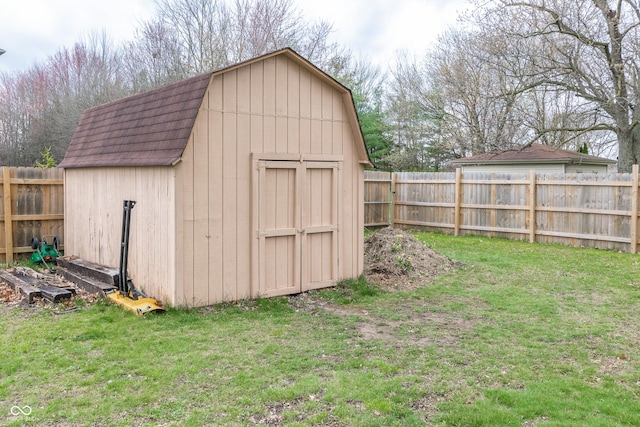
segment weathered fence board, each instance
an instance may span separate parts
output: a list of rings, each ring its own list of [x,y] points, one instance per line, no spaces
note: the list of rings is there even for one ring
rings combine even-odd
[[[0,233],[0,262],[11,264],[16,254],[33,252],[30,243],[33,237],[41,238],[46,235],[63,237],[64,211],[64,200],[63,173],[62,169],[55,169],[2,167],[1,180],[3,198],[0,207],[0,222],[4,229],[4,233]]]
[[[392,185],[392,176],[390,172],[367,171],[365,183],[365,227],[372,228],[381,227],[390,225],[390,210],[392,201],[390,197]]]
[[[456,234],[471,234],[522,240],[636,252],[638,239],[638,165],[631,174],[537,174],[469,173],[463,175],[459,170],[454,173],[392,173],[385,182],[389,186],[367,194],[367,204],[386,203],[393,194],[389,217],[383,219],[384,212],[379,212],[374,221],[380,224],[388,223],[400,227],[411,227]],[[365,177],[365,188],[376,183],[379,176],[366,172]]]

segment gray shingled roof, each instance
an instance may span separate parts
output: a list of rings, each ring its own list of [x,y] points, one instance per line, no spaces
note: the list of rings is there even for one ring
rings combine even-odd
[[[493,164],[536,163],[540,162],[547,163],[567,163],[572,164],[576,163],[587,164],[613,164],[617,161],[609,159],[561,149],[541,144],[532,144],[522,149],[515,149],[497,153],[486,153],[464,158],[457,159],[452,161],[453,164]]]
[[[170,165],[180,158],[186,146],[212,74],[207,73],[86,110],[83,114],[60,167],[69,168],[107,166],[161,166]]]

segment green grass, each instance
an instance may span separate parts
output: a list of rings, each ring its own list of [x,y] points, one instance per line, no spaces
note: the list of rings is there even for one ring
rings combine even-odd
[[[466,265],[415,291],[387,292],[361,279],[293,299],[277,298],[222,305],[199,310],[169,310],[165,315],[140,318],[104,302],[67,315],[0,308],[0,425],[149,426],[255,425],[464,426],[640,426],[640,283],[638,255],[473,237],[457,238],[443,235],[420,233],[415,236],[438,251]],[[31,415],[11,415],[12,406],[32,407]]]

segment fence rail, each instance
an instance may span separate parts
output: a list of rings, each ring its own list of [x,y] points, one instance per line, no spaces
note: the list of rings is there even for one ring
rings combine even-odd
[[[638,166],[634,165],[632,174],[502,174],[478,173],[464,174],[459,170],[449,173],[370,173],[365,173],[365,223],[367,227],[389,224],[398,227],[413,227],[455,234],[474,234],[540,242],[618,250],[634,253],[638,252]],[[381,183],[387,185],[388,193],[384,194],[385,189]],[[377,210],[371,206],[383,206]]]
[[[0,262],[11,264],[16,254],[28,253],[33,252],[30,243],[33,237],[41,238],[46,235],[63,237],[64,231],[64,194],[63,171],[59,169],[0,167],[0,182],[3,196],[0,203],[0,221],[3,225],[4,233],[0,233]]]

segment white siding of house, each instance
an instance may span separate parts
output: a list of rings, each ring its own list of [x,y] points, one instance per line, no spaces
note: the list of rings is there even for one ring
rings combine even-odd
[[[608,173],[608,165],[566,165],[566,173]]]
[[[484,172],[507,173],[527,173],[532,170],[534,170],[539,173],[565,173],[564,164],[546,164],[542,163],[538,164],[534,163],[530,163],[526,164],[519,164],[511,165],[513,164],[493,165],[462,165],[462,173]]]

